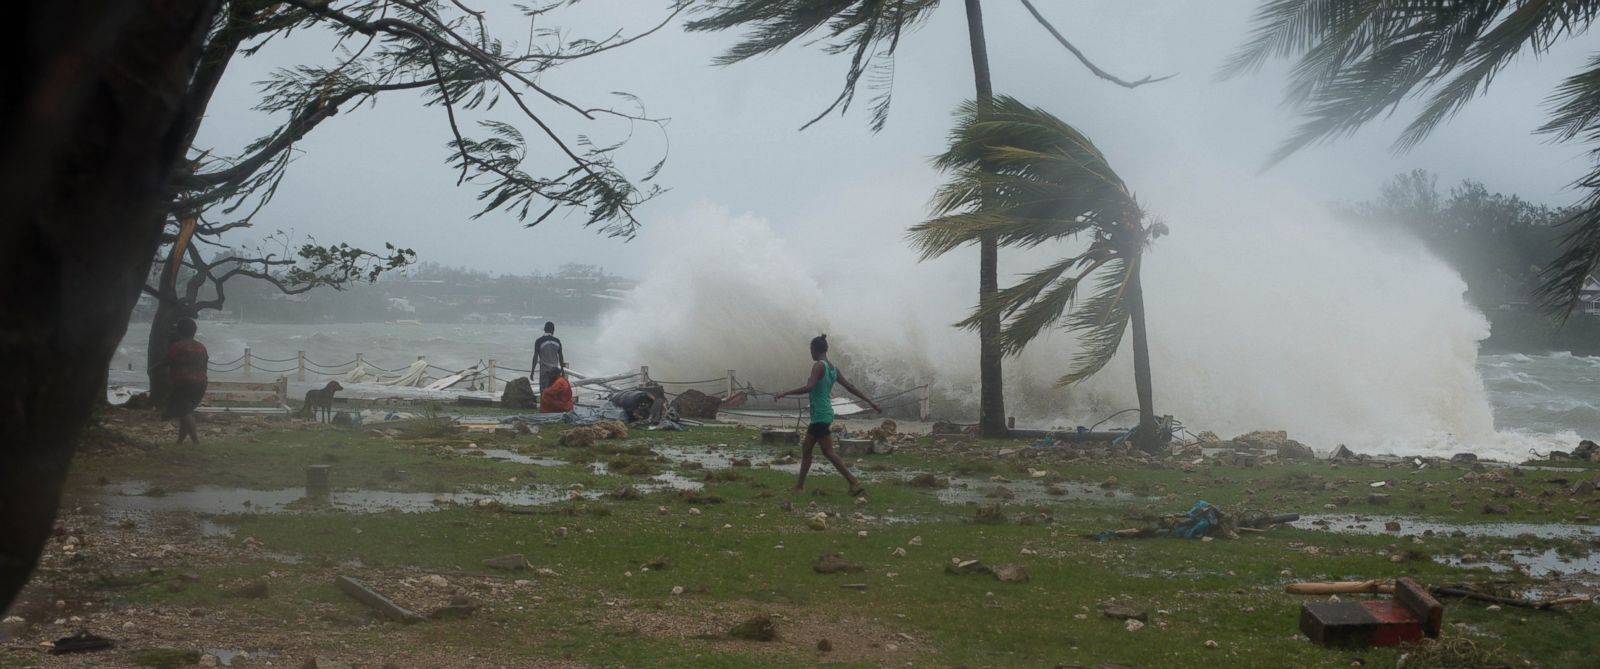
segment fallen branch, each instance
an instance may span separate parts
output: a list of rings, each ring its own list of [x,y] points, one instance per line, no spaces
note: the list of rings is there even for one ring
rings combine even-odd
[[[1458,597],[1466,599],[1500,605],[1537,610],[1552,610],[1560,606],[1588,603],[1590,598],[1578,596],[1563,597],[1540,602],[1515,598],[1504,597],[1482,593],[1470,589],[1455,587],[1439,587],[1432,590],[1435,595],[1443,597]]]
[[[1338,582],[1305,582],[1288,584],[1285,588],[1285,592],[1289,594],[1314,595],[1355,594],[1393,594],[1394,586],[1378,579],[1364,581]]]

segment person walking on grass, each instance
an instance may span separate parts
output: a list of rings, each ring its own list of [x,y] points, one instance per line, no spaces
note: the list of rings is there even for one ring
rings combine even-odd
[[[207,349],[195,339],[197,324],[193,319],[183,318],[176,323],[174,341],[162,359],[151,370],[167,369],[169,376],[168,394],[161,420],[178,419],[178,436],[177,443],[181,445],[186,436],[198,446],[198,436],[192,413],[204,397],[208,381],[207,375],[208,357]]]
[[[803,441],[803,453],[797,482],[792,490],[799,491],[804,489],[805,480],[812,461],[813,447],[819,444],[824,457],[833,464],[849,484],[849,492],[853,497],[865,492],[859,480],[853,476],[835,450],[831,427],[834,417],[831,401],[831,391],[836,383],[868,404],[875,411],[881,414],[882,408],[846,379],[840,370],[827,359],[828,343],[825,334],[811,339],[810,352],[814,362],[807,385],[775,395],[775,401],[791,395],[809,394],[810,423]]]

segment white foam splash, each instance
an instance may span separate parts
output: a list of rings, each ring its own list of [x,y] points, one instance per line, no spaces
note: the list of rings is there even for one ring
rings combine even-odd
[[[1418,246],[1351,229],[1315,208],[1280,208],[1201,195],[1179,214],[1168,214],[1175,234],[1157,242],[1145,273],[1158,410],[1177,416],[1194,430],[1211,429],[1225,436],[1253,429],[1281,429],[1323,451],[1343,443],[1359,451],[1446,455],[1466,449],[1497,457],[1525,457],[1530,438],[1540,444],[1569,436],[1496,433],[1484,386],[1475,368],[1478,341],[1487,335],[1487,321],[1464,301],[1462,279]],[[804,381],[807,339],[826,331],[847,368],[887,389],[931,381],[943,401],[938,407],[947,417],[972,419],[977,391],[976,337],[950,327],[974,302],[973,254],[961,253],[920,265],[901,240],[904,227],[877,221],[821,221],[798,239],[783,239],[763,220],[702,202],[675,220],[660,221],[641,240],[660,250],[636,292],[602,324],[599,344],[621,358],[648,362],[656,376],[683,378],[734,368],[741,379],[770,390]],[[1125,351],[1101,375],[1067,392],[1052,386],[1070,361],[1073,338],[1053,332],[1007,364],[1007,407],[1023,424],[1086,425],[1116,409],[1134,406],[1130,358]],[[1014,273],[1063,252],[1058,247],[1002,255],[1002,266]]]

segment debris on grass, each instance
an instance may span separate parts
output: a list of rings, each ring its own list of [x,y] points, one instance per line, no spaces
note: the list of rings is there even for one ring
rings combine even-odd
[[[730,629],[730,636],[740,639],[765,642],[777,639],[776,624],[769,615],[758,615],[742,622]]]
[[[835,553],[821,553],[813,565],[813,571],[819,574],[856,573],[865,570],[862,565],[848,561]]]

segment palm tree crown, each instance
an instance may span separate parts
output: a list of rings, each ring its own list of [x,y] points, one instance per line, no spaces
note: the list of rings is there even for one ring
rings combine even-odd
[[[1024,276],[1018,284],[1001,290],[990,308],[1005,320],[1000,343],[1007,355],[1016,355],[1047,328],[1057,324],[1080,335],[1085,343],[1061,384],[1076,383],[1098,372],[1118,350],[1130,318],[1126,289],[1152,236],[1166,232],[1164,224],[1147,225],[1143,208],[1088,137],[1051,114],[1002,95],[983,111],[975,100],[961,106],[948,150],[936,158],[934,164],[954,176],[934,197],[932,219],[912,228],[909,237],[925,258],[938,256],[992,234],[1001,245],[1025,248],[1088,236],[1084,251]],[[960,326],[974,328],[987,313],[977,308]],[[1079,289],[1087,281],[1094,282],[1093,295],[1079,301]]]

